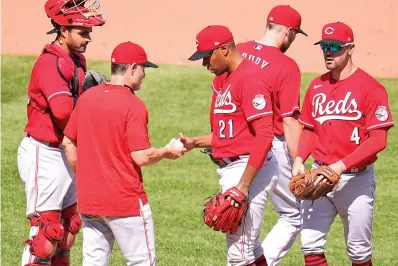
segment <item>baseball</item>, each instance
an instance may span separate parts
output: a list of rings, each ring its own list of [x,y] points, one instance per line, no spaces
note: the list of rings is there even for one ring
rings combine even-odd
[[[166,147],[170,150],[173,149],[179,149],[184,148],[184,145],[183,144],[179,139],[173,138]]]
[[[184,148],[184,146],[182,142],[178,139],[175,139],[172,143],[172,148]]]

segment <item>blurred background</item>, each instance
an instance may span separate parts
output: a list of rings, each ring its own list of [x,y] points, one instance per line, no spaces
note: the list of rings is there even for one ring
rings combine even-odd
[[[92,36],[93,42],[89,45],[86,55],[88,59],[108,59],[113,48],[122,41],[130,40],[143,45],[151,59],[157,63],[174,64],[200,64],[199,62],[191,63],[186,60],[195,48],[195,36],[201,29],[210,24],[222,24],[229,27],[234,34],[237,42],[260,38],[264,31],[265,23],[268,13],[273,6],[280,4],[288,4],[298,10],[302,16],[302,28],[309,36],[298,35],[295,42],[287,54],[295,59],[302,71],[320,73],[325,71],[320,48],[312,44],[320,39],[323,25],[335,21],[341,21],[351,26],[354,32],[355,41],[357,45],[354,59],[356,63],[371,74],[380,77],[398,77],[398,64],[392,59],[398,46],[398,0],[383,0],[379,1],[369,0],[356,1],[338,0],[329,1],[307,0],[247,0],[243,1],[233,0],[226,1],[196,0],[147,0],[143,1],[131,0],[100,0],[107,23],[102,27],[94,28]],[[44,12],[44,0],[27,1],[2,0],[2,53],[35,55],[39,54],[44,44],[53,40],[54,36],[44,34],[53,27]]]

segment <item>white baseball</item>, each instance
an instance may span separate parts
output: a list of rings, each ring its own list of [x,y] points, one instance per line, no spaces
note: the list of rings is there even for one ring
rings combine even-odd
[[[175,148],[184,148],[184,147],[183,143],[178,139],[174,139],[176,140],[172,143],[172,147]]]

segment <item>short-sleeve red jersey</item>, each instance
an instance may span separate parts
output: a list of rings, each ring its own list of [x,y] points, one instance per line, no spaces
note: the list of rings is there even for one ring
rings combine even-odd
[[[213,90],[212,102],[210,110],[210,117],[212,133],[212,150],[214,158],[228,158],[236,156],[250,154],[251,144],[254,139],[254,135],[249,128],[248,122],[257,118],[272,115],[272,107],[270,87],[263,72],[251,61],[244,59],[240,65],[230,74],[226,73],[215,77],[212,84]]]
[[[346,79],[339,81],[335,81],[332,77],[330,71],[312,81],[308,89],[303,103],[301,116],[299,120],[304,126],[314,130],[316,136],[314,149],[311,154],[314,159],[323,163],[330,164],[334,163],[350,154],[360,145],[369,138],[369,132],[374,129],[389,128],[394,125],[388,101],[388,96],[384,86],[360,68],[358,68],[351,76]],[[369,155],[368,160],[354,168],[361,168],[376,161],[378,157]]]
[[[77,141],[77,160],[76,171],[77,199],[79,211],[84,214],[88,214],[108,216],[132,216],[139,215],[140,206],[139,200],[146,204],[148,200],[144,189],[141,168],[132,161],[130,152],[151,148],[147,130],[148,116],[147,110],[143,102],[126,87],[106,84],[102,84],[88,90],[80,97],[64,132],[66,136]]]
[[[301,76],[299,68],[296,62],[282,52],[279,48],[265,45],[252,41],[237,44],[237,48],[242,55],[249,60],[253,61],[256,65],[264,71],[268,82],[271,85],[273,98],[274,126],[274,135],[284,135],[283,124],[283,118],[291,116],[300,109],[300,96]]]
[[[31,74],[30,81],[28,87],[27,123],[25,127],[25,132],[31,136],[41,141],[52,143],[61,143],[63,138],[62,129],[55,125],[50,115],[50,102],[58,97],[67,95],[71,97],[69,84],[62,78],[57,68],[57,56],[51,53],[42,53],[34,64]],[[55,45],[52,45],[56,51],[65,57],[69,57],[63,50]],[[84,71],[79,65],[78,72],[80,73],[84,73]],[[79,87],[82,87],[82,79],[79,79]]]

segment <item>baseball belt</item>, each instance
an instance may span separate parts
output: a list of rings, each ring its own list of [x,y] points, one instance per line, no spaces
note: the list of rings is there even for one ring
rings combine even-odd
[[[346,173],[360,173],[366,171],[368,167],[366,165],[365,167],[357,168],[351,168],[346,170],[343,174]],[[315,160],[314,162],[319,166],[327,165],[329,165]]]
[[[203,150],[200,151],[203,153],[209,155],[209,156],[213,162],[214,163],[220,167],[224,167],[230,164],[231,163],[239,160],[243,158],[241,157],[249,156],[249,154],[245,154],[243,155],[226,158],[214,158],[212,155],[212,149],[207,148]]]

